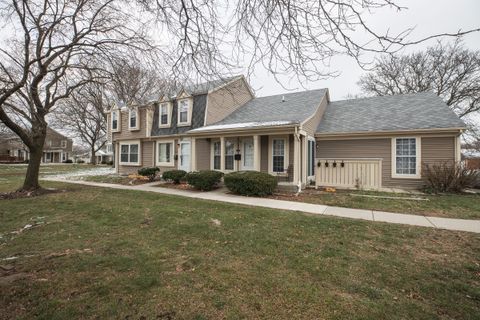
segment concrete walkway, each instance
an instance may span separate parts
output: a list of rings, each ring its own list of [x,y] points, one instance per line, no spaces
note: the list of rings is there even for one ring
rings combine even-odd
[[[201,199],[253,206],[304,212],[313,214],[333,216],[347,218],[417,226],[428,227],[442,229],[480,233],[480,220],[475,220],[444,218],[427,216],[385,212],[370,210],[345,208],[305,203],[301,202],[239,196],[228,194],[221,190],[206,192],[198,192],[158,187],[154,187],[160,183],[156,182],[133,186],[113,184],[50,178],[45,178],[42,180],[71,183],[99,187],[105,187],[114,189],[143,191]]]

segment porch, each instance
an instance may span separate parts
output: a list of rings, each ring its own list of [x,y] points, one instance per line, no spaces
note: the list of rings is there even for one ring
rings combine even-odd
[[[313,143],[309,143],[307,135],[297,134],[293,131],[272,134],[234,135],[216,135],[187,138],[191,144],[191,168],[185,171],[216,170],[226,173],[250,170],[265,172],[277,177],[280,188],[291,191],[292,187],[305,186],[309,179],[313,179],[313,157],[308,155],[314,154]],[[185,148],[180,140],[179,153],[179,169],[182,169],[182,163],[185,159]]]
[[[44,163],[61,163],[64,161],[68,160],[68,153],[60,150],[46,150],[48,151],[44,151],[42,157],[41,162]]]

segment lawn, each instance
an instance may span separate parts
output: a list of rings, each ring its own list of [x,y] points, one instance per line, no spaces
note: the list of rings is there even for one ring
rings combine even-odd
[[[19,258],[0,263],[10,271],[0,270],[0,319],[250,319],[254,318],[273,319],[478,319],[480,312],[480,237],[475,234],[359,221],[190,199],[137,191],[115,190],[49,182],[44,184],[67,191],[33,198],[0,201],[0,260],[14,256]],[[10,232],[37,222],[37,226],[16,234]],[[12,181],[20,178],[12,174],[7,179]]]
[[[271,197],[284,200],[297,201],[334,206],[392,212],[415,214],[441,217],[471,219],[480,219],[480,194],[457,194],[435,195],[419,195],[379,192],[338,190],[334,193],[323,192],[319,190],[315,190],[309,189],[296,196],[280,194]],[[388,199],[391,198],[409,198],[416,197],[428,199],[428,201],[409,200],[401,199]],[[372,195],[376,197],[363,197],[360,195]]]

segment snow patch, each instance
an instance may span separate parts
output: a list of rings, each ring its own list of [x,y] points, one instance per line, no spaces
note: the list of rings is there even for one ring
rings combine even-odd
[[[48,178],[58,179],[63,180],[83,180],[83,178],[87,176],[108,175],[115,174],[115,169],[110,167],[98,167],[96,168],[90,168],[82,170],[80,170],[72,172],[68,172],[60,173],[56,175],[49,175]]]

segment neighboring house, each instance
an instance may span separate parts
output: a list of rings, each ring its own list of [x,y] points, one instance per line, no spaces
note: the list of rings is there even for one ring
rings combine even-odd
[[[421,164],[439,161],[460,161],[460,134],[465,128],[464,124],[435,94],[425,93],[330,102],[328,89],[322,89],[256,98],[244,77],[240,76],[220,81],[215,81],[183,89],[173,98],[165,97],[141,106],[113,107],[108,115],[108,126],[109,138],[114,146],[117,172],[124,174],[136,171],[141,167],[158,166],[162,171],[180,169],[187,171],[206,170],[218,170],[226,173],[241,170],[256,170],[276,175],[281,183],[296,187],[310,184],[351,188],[356,187],[370,189],[395,188],[416,188],[422,186]]]
[[[72,152],[72,140],[50,128],[47,128],[47,133],[43,149],[42,163],[60,163],[69,159]],[[28,147],[24,145],[19,137],[13,135],[3,139],[0,144],[1,145],[0,152],[15,158],[16,161],[21,161],[28,160],[30,157]]]
[[[95,153],[96,161],[97,164],[104,164],[113,161],[113,148],[112,144],[107,144]],[[75,162],[79,160],[83,160],[86,164],[91,162],[91,152],[86,152],[75,156],[74,157]]]
[[[467,149],[463,151],[462,156],[465,162],[466,167],[470,169],[476,170],[480,170],[480,151],[472,149]]]

